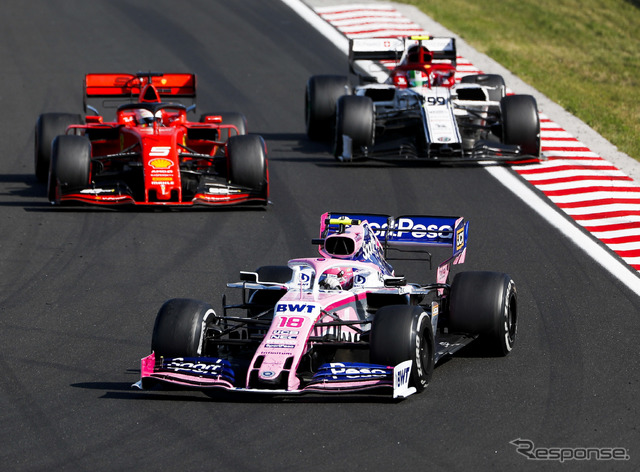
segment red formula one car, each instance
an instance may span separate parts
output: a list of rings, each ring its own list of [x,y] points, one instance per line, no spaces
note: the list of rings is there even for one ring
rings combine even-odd
[[[110,206],[119,205],[152,205],[175,206],[249,204],[267,205],[269,188],[266,147],[261,136],[246,134],[246,118],[239,113],[203,114],[198,122],[187,121],[187,113],[195,109],[196,75],[189,74],[138,73],[134,74],[86,74],[85,79],[85,111],[93,112],[84,119],[79,114],[47,113],[39,116],[35,132],[35,174],[40,181],[48,184],[48,197],[53,204],[84,203]],[[106,122],[92,102],[98,102],[105,108],[116,108],[115,121]],[[191,105],[184,105],[184,100],[191,100]]]

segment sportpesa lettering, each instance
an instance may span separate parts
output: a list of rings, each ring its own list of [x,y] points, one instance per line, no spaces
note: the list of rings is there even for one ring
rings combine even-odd
[[[371,367],[348,367],[343,364],[339,363],[330,363],[331,370],[331,374],[336,375],[341,375],[346,376],[350,378],[353,376],[355,378],[367,378],[384,376],[388,375],[386,369]]]
[[[368,235],[365,240],[365,242],[362,247],[362,253],[365,259],[370,259],[375,256],[380,257],[382,256],[382,251],[375,242],[376,240]]]
[[[194,362],[188,361],[183,358],[174,358],[164,366],[167,369],[178,371],[192,372],[197,374],[214,373],[221,372],[224,366],[220,362],[214,363]]]
[[[402,237],[404,233],[409,233],[413,238],[420,239],[424,238],[431,239],[439,238],[444,239],[453,239],[453,227],[449,225],[444,225],[440,226],[433,224],[426,226],[422,224],[415,224],[413,220],[409,218],[399,218],[396,222],[392,229],[394,237]],[[388,226],[386,223],[381,225],[377,223],[370,223],[370,227],[374,230],[374,234],[378,237],[384,237]]]

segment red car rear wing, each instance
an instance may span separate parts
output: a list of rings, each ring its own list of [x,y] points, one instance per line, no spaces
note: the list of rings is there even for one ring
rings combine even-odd
[[[187,73],[162,74],[156,73],[122,74],[114,73],[104,73],[100,74],[85,74],[85,94],[87,98],[107,98],[130,97],[139,95],[143,87],[151,80],[151,84],[155,87],[161,97],[177,97],[196,98],[196,75]]]

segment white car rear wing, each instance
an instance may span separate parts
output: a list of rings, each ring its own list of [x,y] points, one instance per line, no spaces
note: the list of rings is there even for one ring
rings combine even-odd
[[[349,40],[349,58],[350,68],[356,61],[393,61],[397,63],[401,62],[409,47],[416,45],[422,45],[432,52],[434,61],[448,61],[455,65],[457,55],[455,38],[449,37],[417,36],[411,36],[409,37],[387,38],[354,38]]]

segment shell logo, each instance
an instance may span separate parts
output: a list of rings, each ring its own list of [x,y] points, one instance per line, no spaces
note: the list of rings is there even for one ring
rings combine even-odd
[[[155,169],[165,169],[169,168],[173,166],[173,162],[171,160],[164,158],[156,158],[149,161],[149,165]]]

